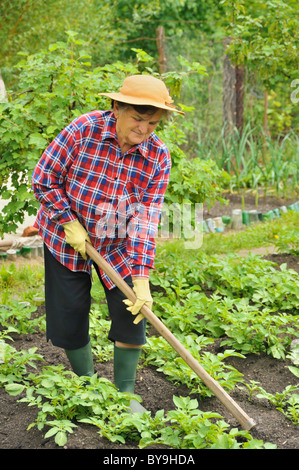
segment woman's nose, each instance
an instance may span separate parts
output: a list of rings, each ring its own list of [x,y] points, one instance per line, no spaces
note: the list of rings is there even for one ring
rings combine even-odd
[[[146,134],[148,131],[148,124],[145,122],[139,124],[139,129],[141,133]]]

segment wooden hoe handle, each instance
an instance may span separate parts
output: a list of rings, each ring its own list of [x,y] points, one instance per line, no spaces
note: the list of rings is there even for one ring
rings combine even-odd
[[[149,308],[144,305],[140,311],[143,315],[154,327],[198,376],[238,421],[245,430],[249,430],[256,424],[225,391],[204,369],[184,347]],[[135,303],[136,297],[133,291],[127,283],[122,278],[93,247],[90,243],[86,242],[86,252],[90,257],[108,276],[114,283],[124,294],[127,298]]]

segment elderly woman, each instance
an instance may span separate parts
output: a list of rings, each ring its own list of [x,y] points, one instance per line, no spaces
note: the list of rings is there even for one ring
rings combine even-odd
[[[94,111],[78,117],[59,134],[44,152],[33,173],[32,182],[34,193],[40,204],[36,222],[45,245],[45,287],[47,338],[56,346],[64,349],[74,372],[80,376],[90,376],[94,374],[93,360],[89,334],[89,317],[92,261],[86,255],[84,242],[89,241],[126,281],[134,289],[137,299],[133,306],[107,276],[95,265],[96,270],[105,291],[111,322],[109,338],[114,344],[114,383],[120,391],[134,393],[136,371],[142,346],[145,342],[145,320],[139,312],[144,304],[151,308],[152,300],[149,283],[149,269],[154,268],[155,244],[155,235],[171,168],[171,158],[167,148],[154,132],[164,113],[171,111],[182,113],[174,107],[165,84],[159,79],[146,75],[134,75],[126,78],[119,93],[100,93],[112,99],[112,111]],[[144,408],[133,399],[130,406],[133,412],[143,412]]]

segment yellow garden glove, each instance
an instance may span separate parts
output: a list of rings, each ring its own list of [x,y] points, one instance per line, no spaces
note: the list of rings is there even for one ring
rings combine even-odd
[[[76,220],[62,225],[64,229],[65,235],[65,239],[67,243],[71,245],[74,249],[80,253],[85,260],[87,259],[85,243],[86,241],[90,241],[87,231],[85,229],[81,224],[78,219]]]
[[[127,310],[131,312],[136,317],[132,323],[137,324],[144,318],[140,311],[144,304],[151,309],[153,301],[150,290],[149,282],[149,278],[134,278],[133,281],[133,290],[137,298],[134,303],[128,299],[124,300],[124,303],[128,306]]]

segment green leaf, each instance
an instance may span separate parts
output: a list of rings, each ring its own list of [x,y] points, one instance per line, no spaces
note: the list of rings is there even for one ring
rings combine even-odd
[[[67,436],[66,432],[62,431],[60,431],[56,434],[55,438],[55,442],[60,446],[64,446],[67,442]]]
[[[54,384],[54,381],[49,379],[44,379],[43,381],[42,379],[41,385],[46,388],[50,388],[49,389],[53,388]]]
[[[16,396],[22,393],[25,387],[24,385],[15,383],[13,383],[5,386],[5,389],[10,395],[15,396]]]
[[[290,366],[288,367],[291,372],[297,377],[299,377],[299,369],[298,367]]]
[[[51,437],[56,434],[59,430],[57,427],[53,427],[45,434],[44,438],[46,439],[50,437]]]
[[[31,135],[29,141],[29,145],[34,145],[36,148],[44,150],[43,149],[48,146],[48,144],[47,140],[43,138],[40,134],[39,134],[36,133]]]

